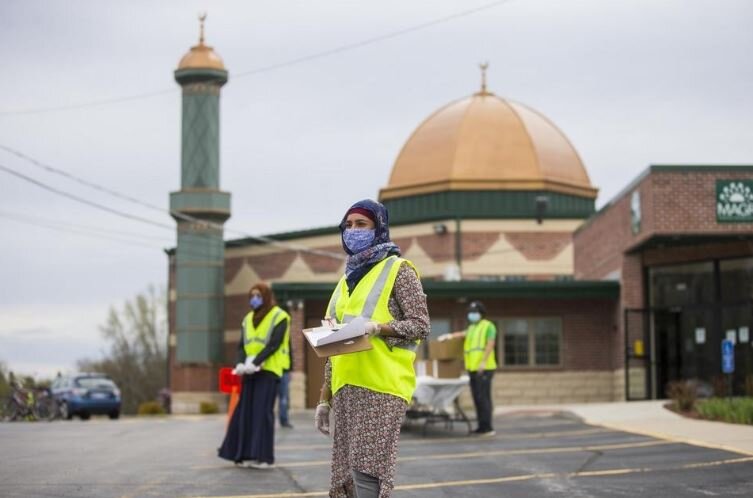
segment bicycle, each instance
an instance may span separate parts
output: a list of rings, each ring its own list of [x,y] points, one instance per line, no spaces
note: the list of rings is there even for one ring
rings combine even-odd
[[[10,385],[12,391],[3,404],[3,414],[4,420],[11,421],[15,421],[21,419],[35,420],[37,417],[35,411],[35,398],[32,390],[26,389],[14,383]]]
[[[60,412],[58,402],[47,389],[27,389],[22,387],[18,384],[11,384],[11,393],[6,399],[2,405],[2,419],[7,421],[26,420],[32,421],[39,420],[46,420],[50,421],[60,416]]]

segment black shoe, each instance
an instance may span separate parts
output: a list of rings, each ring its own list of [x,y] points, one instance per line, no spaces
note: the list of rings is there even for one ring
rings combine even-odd
[[[285,424],[281,424],[281,427],[289,429],[293,429],[295,427],[292,424],[288,423],[283,423]]]

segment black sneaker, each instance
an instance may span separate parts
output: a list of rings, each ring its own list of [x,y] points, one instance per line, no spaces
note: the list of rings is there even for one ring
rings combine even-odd
[[[495,435],[496,435],[496,431],[492,430],[494,429],[489,429],[491,430],[476,433],[481,437],[491,437]]]
[[[292,429],[295,427],[292,424],[288,423],[283,423],[285,424],[281,424],[282,429],[283,428]]]

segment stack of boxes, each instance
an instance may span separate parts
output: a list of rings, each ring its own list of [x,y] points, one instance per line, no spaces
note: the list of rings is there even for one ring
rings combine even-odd
[[[433,340],[428,342],[428,359],[422,360],[417,360],[415,367],[416,376],[428,376],[438,378],[457,378],[464,374],[463,350],[464,338],[460,337],[441,341]]]

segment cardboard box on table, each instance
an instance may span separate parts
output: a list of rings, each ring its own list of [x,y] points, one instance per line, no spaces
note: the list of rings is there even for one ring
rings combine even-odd
[[[429,341],[429,351],[428,357],[432,360],[444,360],[463,359],[464,336],[441,341],[435,340]]]
[[[464,363],[463,360],[453,359],[448,360],[419,360],[413,365],[417,376],[426,376],[438,378],[457,378],[461,376],[465,373]]]
[[[367,335],[364,335],[366,320],[362,317],[357,317],[347,324],[327,324],[323,321],[322,327],[307,329],[302,330],[304,336],[314,350],[315,354],[319,357],[327,357],[368,350],[373,348]]]

